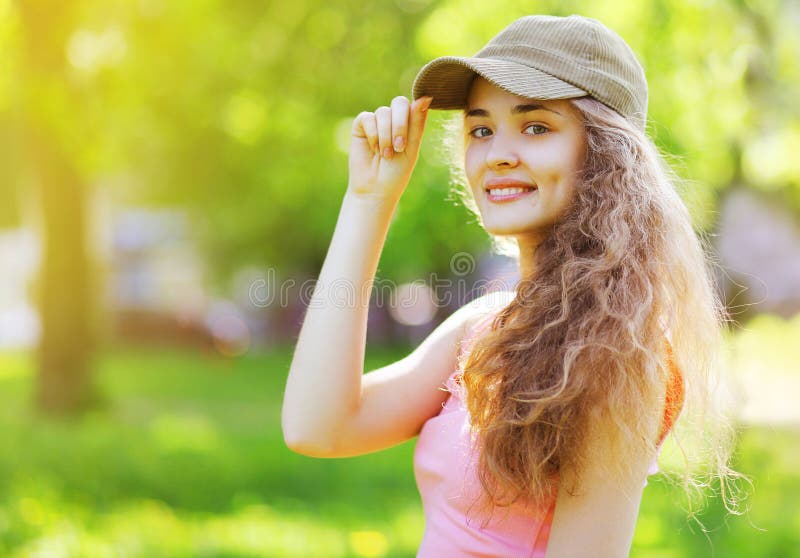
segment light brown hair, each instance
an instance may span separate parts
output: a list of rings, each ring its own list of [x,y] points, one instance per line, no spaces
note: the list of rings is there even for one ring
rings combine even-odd
[[[713,285],[710,248],[703,234],[694,230],[691,217],[677,189],[682,183],[649,137],[616,112],[590,96],[569,100],[582,114],[587,140],[587,155],[573,201],[536,251],[536,277],[523,277],[516,288],[516,298],[496,316],[487,332],[476,340],[462,365],[467,405],[474,430],[481,442],[478,476],[491,502],[504,507],[521,497],[543,502],[554,493],[561,470],[575,472],[567,491],[580,490],[580,478],[587,459],[602,459],[610,475],[624,475],[634,452],[655,456],[656,442],[650,418],[662,412],[668,375],[665,336],[670,336],[674,362],[684,378],[685,404],[671,435],[681,448],[686,466],[681,482],[687,491],[690,515],[695,514],[694,497],[715,485],[729,511],[737,513],[741,494],[733,480],[745,477],[729,467],[735,432],[718,405],[716,376],[723,329],[729,319]],[[453,174],[461,200],[480,218],[463,171],[463,119],[450,122]],[[602,416],[614,430],[614,445],[609,456],[588,456],[585,449],[588,426],[592,416]],[[516,243],[510,238],[492,237],[496,252],[516,256]]]

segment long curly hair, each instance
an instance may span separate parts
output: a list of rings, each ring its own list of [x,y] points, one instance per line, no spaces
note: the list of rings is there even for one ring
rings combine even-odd
[[[475,340],[462,365],[466,404],[481,448],[477,474],[491,503],[505,507],[524,497],[542,502],[554,496],[557,487],[577,492],[587,459],[601,459],[610,475],[624,475],[634,453],[656,456],[656,434],[653,429],[663,411],[671,356],[684,381],[684,403],[678,423],[671,432],[687,464],[682,479],[693,515],[692,495],[703,497],[710,488],[719,491],[728,510],[736,514],[741,494],[730,480],[744,476],[728,467],[735,435],[719,404],[716,377],[724,327],[730,320],[716,292],[705,237],[693,229],[691,216],[677,189],[682,183],[650,138],[610,108],[590,97],[569,100],[582,114],[587,140],[587,154],[572,203],[535,251],[535,276],[520,278],[513,301],[495,315],[489,330]],[[480,218],[463,169],[463,115],[449,123],[450,155],[459,197]],[[607,458],[587,455],[587,432],[598,417],[612,426],[613,445]],[[516,242],[508,238],[494,237],[495,251],[518,257]],[[571,471],[568,487],[560,472]]]

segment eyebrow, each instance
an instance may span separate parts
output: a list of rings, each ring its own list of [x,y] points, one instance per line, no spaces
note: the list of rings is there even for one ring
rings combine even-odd
[[[539,104],[521,104],[513,107],[511,110],[512,115],[522,114],[538,110],[544,110],[552,112],[561,116],[564,116],[559,112]],[[469,117],[473,116],[478,117],[488,117],[489,113],[487,110],[476,108],[468,111],[465,116]]]

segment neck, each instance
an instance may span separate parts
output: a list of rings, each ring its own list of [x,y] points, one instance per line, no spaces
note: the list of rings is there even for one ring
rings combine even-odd
[[[536,251],[544,239],[544,236],[534,235],[525,235],[516,238],[519,251],[519,273],[521,279],[527,279],[533,277],[536,273],[538,269],[536,261]]]

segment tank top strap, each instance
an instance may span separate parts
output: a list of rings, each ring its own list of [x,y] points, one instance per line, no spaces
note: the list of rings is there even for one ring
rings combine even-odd
[[[683,406],[685,395],[684,381],[683,376],[675,361],[672,347],[668,339],[665,339],[666,353],[666,358],[669,371],[669,376],[665,396],[665,401],[663,419],[657,446],[660,446],[673,426]]]

